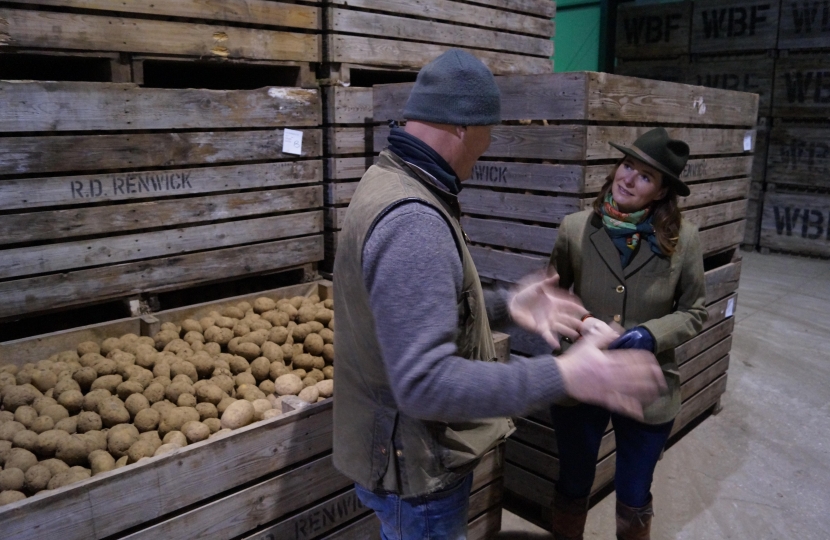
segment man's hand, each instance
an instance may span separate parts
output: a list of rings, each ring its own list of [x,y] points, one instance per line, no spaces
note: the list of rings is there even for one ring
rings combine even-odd
[[[587,338],[579,341],[564,354],[556,359],[566,390],[570,396],[580,401],[600,406],[612,411],[626,415],[638,420],[643,419],[643,405],[648,404],[655,400],[667,387],[664,377],[654,355],[649,352],[637,350],[600,351],[596,343],[603,344],[602,340]]]
[[[581,322],[580,318],[587,312],[577,297],[558,287],[559,275],[546,278],[531,278],[519,284],[509,303],[509,309],[512,319],[522,328],[540,335],[555,349],[559,349],[559,335],[574,340],[578,338]]]
[[[594,317],[588,317],[583,320],[579,330],[583,340],[587,339],[596,347],[600,349],[605,349],[620,336],[620,332],[602,321]]]

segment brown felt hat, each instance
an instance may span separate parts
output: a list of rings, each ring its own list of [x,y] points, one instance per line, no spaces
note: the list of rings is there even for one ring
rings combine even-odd
[[[679,195],[684,197],[689,195],[690,191],[688,186],[679,178],[689,157],[689,147],[685,142],[670,138],[666,130],[661,127],[650,130],[635,140],[631,146],[627,147],[613,143],[611,145],[628,156],[641,161],[663,173],[664,178],[670,181]]]

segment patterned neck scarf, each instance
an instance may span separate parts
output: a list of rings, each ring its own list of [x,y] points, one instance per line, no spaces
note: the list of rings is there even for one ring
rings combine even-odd
[[[620,254],[623,269],[630,263],[642,238],[646,239],[652,251],[659,256],[664,256],[657,241],[653,225],[650,207],[633,213],[625,213],[619,210],[609,190],[604,200],[602,207],[602,218],[603,224],[609,236]]]

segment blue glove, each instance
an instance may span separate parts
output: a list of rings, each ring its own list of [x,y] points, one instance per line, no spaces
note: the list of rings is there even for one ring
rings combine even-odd
[[[608,349],[635,349],[646,350],[653,353],[655,346],[655,342],[653,337],[649,331],[644,327],[638,326],[629,330],[615,340],[609,345]]]

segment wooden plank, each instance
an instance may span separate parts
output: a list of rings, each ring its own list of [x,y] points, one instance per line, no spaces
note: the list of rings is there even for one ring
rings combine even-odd
[[[703,53],[775,49],[777,42],[780,3],[767,0],[695,0],[694,5],[690,51],[694,53]]]
[[[298,88],[272,87],[253,90],[227,90],[143,88],[131,84],[71,82],[16,82],[2,81],[0,85],[4,106],[0,111],[0,132],[50,131],[123,130],[280,127],[285,126],[315,126],[321,124],[321,106],[318,91]]]
[[[732,157],[700,158],[689,160],[681,175],[684,182],[690,183],[721,178],[750,175],[753,164],[753,156],[734,156]],[[614,171],[615,164],[587,166],[585,174],[585,193],[596,193],[601,189],[607,176]],[[699,184],[689,185],[692,194],[688,197],[679,199],[682,206],[698,206],[693,202],[696,193],[703,189],[703,185]],[[729,184],[720,184],[712,192],[717,198],[723,189],[729,189]],[[736,196],[727,196],[720,199],[709,198],[705,200],[727,200]]]
[[[425,43],[336,34],[326,35],[329,55],[324,61],[328,62],[379,65],[416,69],[422,67],[452,47],[448,45],[437,45]],[[479,58],[495,75],[520,74],[532,74],[551,73],[553,64],[549,59],[475,49],[461,48]]]
[[[732,344],[732,335],[728,337],[689,361],[683,364],[679,371],[682,383],[684,384],[704,370],[711,366],[721,359],[728,355]],[[684,400],[692,394],[683,397]]]
[[[742,243],[753,247],[758,244],[761,224],[761,201],[751,199],[748,201],[747,214],[747,223],[745,231],[745,235]]]
[[[708,318],[702,327],[701,332],[705,331],[726,319],[732,318],[733,317],[737,301],[737,293],[734,293],[718,301],[708,305],[706,307]]]
[[[644,5],[622,4],[617,8],[616,39],[615,54],[621,58],[662,58],[688,54],[691,28],[692,2],[674,3],[648,6]]]
[[[685,141],[690,147],[691,156],[702,155],[746,154],[754,150],[755,133],[754,129],[712,129],[667,127],[670,137]],[[620,153],[607,143],[612,142],[625,144],[632,141],[654,127],[596,126],[587,126],[587,146],[583,159],[604,159],[621,157]],[[749,144],[749,149],[745,151],[744,141],[746,137]]]
[[[788,193],[769,191],[764,194],[763,216],[761,226],[760,243],[762,247],[792,252],[825,256],[830,255],[830,194],[804,193]]]
[[[753,159],[751,178],[753,182],[762,183],[765,181],[767,166],[771,127],[772,122],[772,118],[760,118],[756,130],[756,144]]]
[[[54,354],[67,350],[76,350],[78,344],[85,341],[93,341],[100,342],[109,337],[115,337],[130,333],[139,334],[139,318],[127,318],[108,322],[85,326],[38,336],[0,343],[0,361],[3,365],[12,364],[19,367],[28,362],[36,362],[49,357]]]
[[[729,90],[704,88],[652,80],[639,79],[604,73],[589,72],[588,121],[614,121],[683,123],[697,125],[719,125],[754,126],[758,115],[758,96]]]
[[[743,238],[746,224],[745,220],[742,220],[700,231],[700,238],[704,256],[715,253],[724,249],[738,246]]]
[[[328,207],[324,209],[325,221],[325,225],[326,229],[342,229],[345,218],[346,217],[347,207],[340,207],[336,208]]]
[[[323,203],[322,185],[296,188],[225,194],[177,199],[166,199],[131,204],[96,206],[66,210],[52,210],[33,213],[0,215],[0,245],[25,242],[44,241],[56,241],[81,236],[122,233],[142,229],[179,226],[207,222],[321,207]],[[84,258],[93,256],[92,243],[77,244],[62,244],[66,249],[84,249]],[[39,257],[38,250],[49,248],[27,247],[18,251],[24,258]],[[277,231],[272,230],[252,233],[256,235],[271,234],[272,239]],[[139,237],[135,237],[134,247],[138,250],[143,241]],[[12,250],[7,253],[10,258],[16,252]],[[124,243],[127,237],[122,237],[118,242]],[[151,247],[144,244],[143,249]]]
[[[706,304],[709,305],[738,290],[742,262],[739,260],[707,271],[704,273],[706,289]]]
[[[348,128],[338,127],[338,128],[326,128],[326,153],[329,155],[335,155],[340,156],[348,154],[363,154],[372,153],[373,149],[373,140],[378,153],[387,146],[386,138],[390,131],[387,129],[380,140],[376,127],[373,131],[365,128]]]
[[[503,480],[500,478],[472,493],[471,492],[468,514],[472,520],[489,510],[493,509],[497,506],[500,511],[503,491]]]
[[[475,165],[470,179],[464,181],[464,186],[474,186],[517,189],[561,193],[582,193],[584,189],[585,167],[578,165],[545,164],[497,161],[478,161]]]
[[[0,137],[0,152],[4,157],[0,162],[0,175],[37,174],[62,171],[78,171],[170,167],[261,160],[296,159],[301,156],[282,153],[283,129],[270,130],[217,132],[151,133],[10,137]],[[316,157],[322,155],[322,132],[318,129],[303,129],[302,157]],[[278,173],[293,174],[289,165],[269,164]]]
[[[496,353],[496,360],[501,363],[507,363],[510,359],[510,335],[496,331],[492,331]]]
[[[304,238],[263,243],[246,246],[115,265],[10,281],[0,283],[0,297],[5,298],[0,308],[0,318],[8,318],[36,312],[145,292],[170,290],[197,283],[208,283],[243,275],[254,275],[317,261],[323,259],[323,241],[322,234]],[[245,264],[227,265],[228,260],[244,261]]]
[[[484,219],[467,216],[463,216],[461,222],[463,228],[473,243],[494,246],[547,255],[552,252],[558,233],[558,229],[533,225],[528,225],[496,219]]]
[[[680,208],[690,208],[708,205],[716,204],[723,201],[746,198],[749,190],[750,183],[749,178],[739,178],[719,181],[693,184],[689,185],[690,191],[690,195],[679,199],[679,204]]]
[[[154,525],[122,537],[126,540],[154,539],[183,540],[196,537],[211,538],[233,538],[256,528],[262,523],[281,518],[344,488],[352,486],[353,482],[334,468],[330,454],[259,483],[202,505]],[[336,498],[326,504],[328,511],[318,505],[314,508],[300,512],[276,526],[260,532],[253,538],[311,538],[334,528],[349,519],[368,512],[351,489],[349,496]]]
[[[687,54],[674,58],[651,60],[625,59],[618,59],[614,72],[616,74],[644,79],[649,79],[676,83],[687,84],[688,78],[689,58]]]
[[[269,60],[290,60],[308,62],[322,62],[321,38],[319,34],[266,30],[158,20],[43,11],[0,9],[0,19],[6,22],[3,46],[33,48],[113,51],[152,54],[165,54],[217,58],[243,58]]]
[[[504,459],[505,451],[505,443],[498,443],[500,444],[488,452],[484,455],[474,469],[473,474],[474,476],[471,490],[475,491],[497,479],[503,476]]]
[[[332,432],[331,400],[236,430],[227,436],[193,444],[169,454],[150,459],[143,466],[129,467],[105,473],[54,491],[49,491],[0,509],[4,538],[30,538],[47,534],[58,534],[63,540],[103,538],[157,518],[239,485],[279,470],[330,449]]]
[[[553,53],[553,43],[550,37],[539,37],[513,34],[495,30],[442,23],[436,20],[424,20],[379,13],[337,8],[326,8],[327,28],[332,32],[342,32],[367,36],[413,41],[427,41],[431,43],[476,49],[497,49],[508,53],[549,58]]]
[[[496,9],[534,15],[548,19],[554,18],[556,11],[556,2],[552,2],[548,0],[470,0],[470,3],[488,6]]]
[[[766,164],[768,181],[778,184],[825,188],[830,188],[830,129],[830,125],[785,125],[775,125],[770,134],[769,150]]]
[[[749,55],[726,57],[702,57],[688,66],[688,80],[682,81],[688,84],[759,94],[758,116],[769,116],[772,99],[772,92],[775,60],[766,53],[761,55]]]
[[[515,15],[506,13],[502,10],[465,3],[443,0],[424,0],[416,4],[403,0],[330,0],[330,4],[362,9],[369,9],[386,13],[419,17],[436,20],[483,27],[513,32],[543,36],[549,38],[553,36],[554,30],[554,23],[550,19],[553,15],[542,18]]]
[[[779,27],[778,44],[778,49],[811,49],[830,48],[830,18],[828,14],[828,6],[820,1],[782,3]]]
[[[682,404],[680,412],[676,418],[672,428],[671,436],[678,432],[700,415],[715,404],[726,390],[727,380],[727,374],[723,374],[717,379],[691,398]]]
[[[290,3],[283,3],[261,0],[225,0],[221,1],[177,0],[173,2],[157,2],[153,0],[133,0],[126,2],[119,0],[19,0],[18,4],[37,6],[50,6],[125,13],[207,20],[212,21],[250,23],[257,25],[264,25],[297,28],[308,30],[320,30],[319,8]]]
[[[554,429],[525,419],[523,426],[520,434],[517,426],[517,432],[508,439],[506,458],[508,462],[518,464],[527,469],[538,473],[551,480],[556,481],[559,473],[558,446]],[[599,462],[615,451],[615,438],[613,430],[609,423],[609,428],[602,437],[598,453],[597,461]],[[528,446],[533,440],[542,441],[551,441],[546,445],[535,448]]]
[[[167,257],[199,251],[231,247],[239,245],[323,232],[322,217],[319,212],[304,212],[285,215],[235,221],[102,238],[32,246],[4,250],[0,259],[0,279],[6,279],[71,270],[159,257]]]
[[[341,529],[328,535],[321,537],[321,540],[380,540],[380,523],[373,511],[366,516],[361,518]]]
[[[366,155],[366,156],[342,158],[340,157],[328,158],[325,162],[325,179],[330,181],[359,180],[376,159],[374,155]]]
[[[344,124],[363,124],[372,121],[373,113],[373,89],[369,87],[350,87],[335,86],[323,88],[323,97],[327,123]]]
[[[467,536],[468,540],[485,540],[491,538],[494,534],[498,533],[501,528],[502,508],[499,506],[491,509],[475,519],[468,524]]]
[[[346,182],[344,183],[329,183],[325,185],[324,200],[325,204],[330,205],[340,205],[349,204],[359,182]]]
[[[809,55],[790,55],[786,57],[779,58],[776,64],[772,115],[776,117],[807,118],[817,119],[830,116],[830,73],[826,53]]]
[[[676,347],[675,352],[675,359],[679,366],[681,366],[705,350],[731,335],[734,328],[734,318],[729,318],[713,325],[708,329],[703,331],[693,338]]]
[[[683,218],[700,228],[709,227],[745,218],[747,214],[747,202],[745,199],[725,203],[688,210],[682,212]]]
[[[537,195],[496,191],[484,189],[467,189],[460,191],[459,200],[462,210],[465,214],[489,216],[553,224],[558,224],[566,216],[580,209],[579,199],[574,197]]]
[[[535,256],[496,250],[486,247],[470,246],[470,250],[479,274],[482,277],[510,283],[515,283],[532,272],[544,271],[547,267],[549,256]]]

